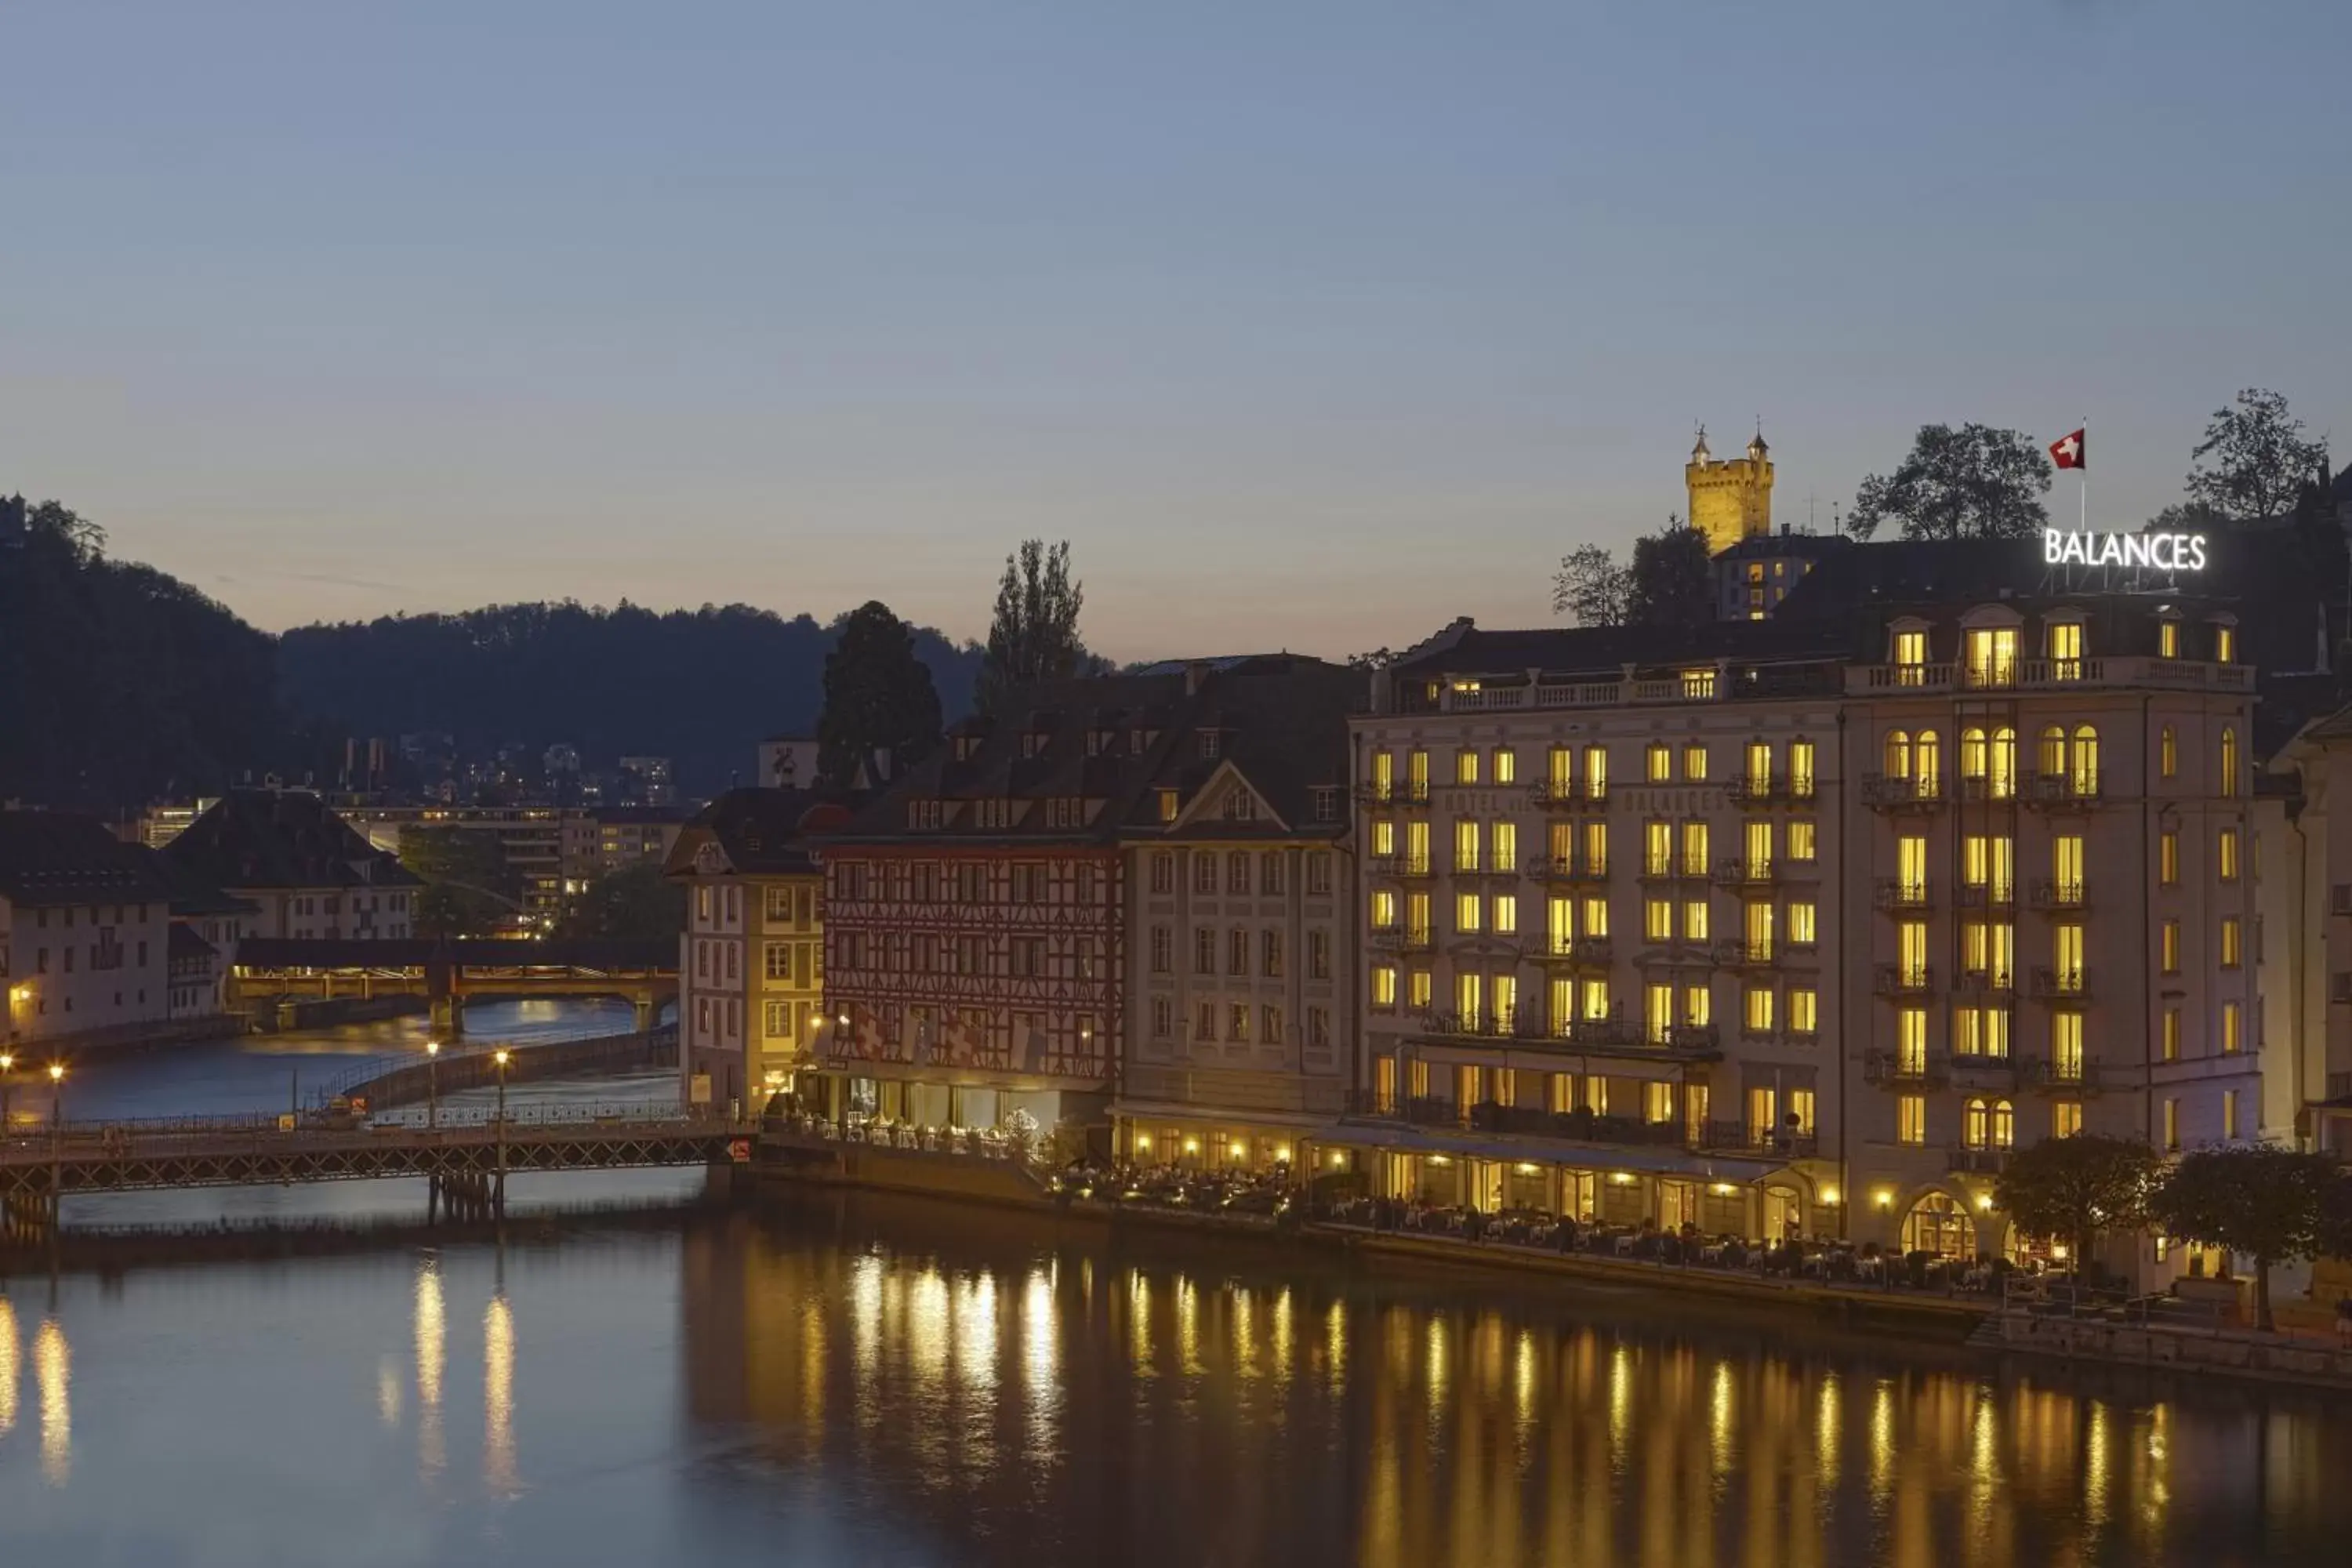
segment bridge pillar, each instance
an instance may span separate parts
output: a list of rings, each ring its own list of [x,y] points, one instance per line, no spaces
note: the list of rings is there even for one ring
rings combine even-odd
[[[656,999],[651,992],[638,992],[633,996],[635,1030],[641,1035],[653,1030],[657,1010]]]
[[[446,994],[431,997],[429,1006],[429,1024],[434,1034],[445,1041],[462,1039],[464,1035],[462,997]]]

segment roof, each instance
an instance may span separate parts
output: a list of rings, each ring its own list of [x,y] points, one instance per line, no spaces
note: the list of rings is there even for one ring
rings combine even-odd
[[[166,945],[168,958],[173,963],[197,959],[212,960],[217,958],[217,950],[192,928],[183,923],[173,922],[168,928]]]
[[[172,889],[142,847],[121,840],[97,817],[62,812],[0,810],[0,893],[18,906],[43,907],[100,903],[169,901]]]
[[[665,876],[695,875],[701,848],[715,842],[731,873],[749,875],[814,874],[816,868],[810,832],[812,826],[841,823],[846,816],[835,795],[814,789],[757,786],[733,789],[719,795],[688,823],[664,865]]]
[[[1391,668],[1398,675],[1544,671],[1555,673],[1605,672],[1613,677],[1626,666],[1662,667],[1710,663],[1717,659],[1823,658],[1845,655],[1852,640],[1841,629],[1776,617],[1764,620],[1707,620],[1667,625],[1483,631],[1471,623],[1458,622],[1444,634],[1400,658]]]
[[[1223,771],[1232,770],[1291,833],[1334,837],[1345,831],[1345,812],[1318,822],[1314,791],[1344,787],[1349,777],[1348,715],[1367,693],[1366,673],[1311,658],[1285,654],[1173,663],[1144,671],[1040,682],[1012,693],[996,718],[970,718],[952,728],[950,742],[826,838],[837,843],[1111,843],[1170,833],[1159,809],[1160,792],[1171,789],[1188,808]],[[982,826],[973,802],[1024,802],[1010,823]],[[940,826],[910,827],[909,802],[940,802]],[[1055,800],[1082,802],[1083,820],[1068,823],[1044,806]],[[1248,831],[1261,835],[1268,825],[1260,819]]]
[[[271,889],[422,886],[422,880],[401,866],[394,857],[378,849],[330,808],[320,795],[301,791],[239,789],[227,794],[173,839],[162,852],[184,868],[225,889]]]
[[[147,848],[142,851],[170,889],[171,912],[176,916],[239,915],[257,912],[258,905],[223,890],[188,867],[156,849]]]
[[[1841,534],[1801,533],[1785,530],[1779,532],[1747,537],[1714,554],[1714,561],[1800,557],[1818,559],[1859,547],[1854,540]]]

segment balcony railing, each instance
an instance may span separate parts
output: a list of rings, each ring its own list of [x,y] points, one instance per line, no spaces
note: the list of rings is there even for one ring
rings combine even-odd
[[[1867,1083],[1879,1086],[1938,1086],[1949,1081],[1947,1059],[1937,1054],[1881,1050],[1873,1050],[1864,1054],[1864,1079]]]
[[[1397,805],[1426,805],[1431,798],[1428,781],[1391,780],[1385,784],[1368,780],[1356,784],[1354,794],[1359,804],[1375,807]]]
[[[2020,1078],[2023,1064],[2013,1056],[1952,1053],[1948,1059],[1954,1079],[1977,1087],[2013,1086]]]
[[[1956,1146],[1947,1150],[1947,1169],[1954,1173],[1997,1174],[2004,1166],[2011,1151],[2004,1148]]]
[[[1553,857],[1538,855],[1523,858],[1520,866],[1521,873],[1530,879],[1555,884],[1598,884],[1607,881],[1608,872],[1605,863],[1598,868],[1568,856]]]
[[[2027,775],[2025,795],[2029,804],[2049,809],[2082,808],[2094,805],[2101,798],[2101,779],[2097,772],[2076,769],[2064,772],[2033,773]]]
[[[2032,981],[2032,994],[2039,1000],[2081,1000],[2090,996],[2089,973],[2085,968],[2055,969],[2043,967],[2034,969]]]
[[[1997,999],[2013,999],[2016,990],[2014,973],[2011,970],[1996,968],[1971,969],[1964,967],[1956,977],[1954,988],[1957,992],[1972,996]]]
[[[1931,900],[1931,885],[1926,879],[1881,878],[1875,881],[1873,900],[1879,909],[1894,910],[1915,910],[1927,908]]]
[[[1956,908],[1965,910],[2002,910],[2013,909],[2016,901],[2014,882],[2003,880],[1985,883],[1963,884],[1958,889],[1955,898]]]
[[[1908,965],[1898,963],[1886,963],[1874,966],[1874,989],[1876,994],[1886,996],[1906,996],[1927,994],[1934,986],[1934,970],[1927,964]]]
[[[2032,907],[2038,910],[2053,911],[2079,911],[2088,908],[2086,884],[2080,879],[2067,881],[2042,879],[2033,883],[2031,896]]]
[[[1743,938],[1726,938],[1716,941],[1712,948],[1712,959],[1717,965],[1726,967],[1763,967],[1774,963],[1780,953],[1776,944],[1769,941],[1753,941]]]
[[[1713,880],[1721,887],[1770,887],[1779,878],[1779,863],[1769,858],[1751,858],[1735,856],[1719,861],[1715,870]]]
[[[1423,879],[1433,875],[1428,855],[1391,854],[1370,857],[1370,869],[1374,878],[1386,879]]]
[[[1862,782],[1862,801],[1869,808],[1890,811],[1932,810],[1945,805],[1945,782],[1940,774],[1923,776],[1898,774],[1864,773]]]
[[[1570,809],[1582,807],[1601,808],[1607,805],[1609,791],[1606,781],[1596,782],[1587,779],[1548,779],[1537,780],[1530,788],[1530,796],[1536,806],[1557,809]]]
[[[1610,936],[1559,937],[1548,933],[1531,936],[1522,942],[1522,953],[1538,962],[1574,964],[1607,965],[1612,959],[1612,942]]]
[[[2025,1063],[2022,1077],[2035,1088],[2063,1092],[2073,1091],[2094,1092],[2102,1087],[2102,1066],[2095,1061],[2080,1058],[2034,1058]]]
[[[1848,692],[1858,695],[1913,690],[1926,692],[1955,690],[2056,689],[2085,686],[2153,687],[2172,689],[2241,691],[2250,689],[2251,667],[2134,656],[2070,658],[2015,658],[1976,663],[1897,664],[1850,667],[1846,673]]]
[[[1384,925],[1371,928],[1371,939],[1375,945],[1391,952],[1426,952],[1432,948],[1433,940],[1432,928],[1423,926]]]

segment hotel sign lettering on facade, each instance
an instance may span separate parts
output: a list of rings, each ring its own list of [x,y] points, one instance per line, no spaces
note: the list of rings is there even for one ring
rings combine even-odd
[[[2207,565],[2206,541],[2203,535],[2179,532],[2132,533],[2072,531],[2045,528],[2042,541],[2045,565],[2071,564],[2147,568],[2167,572],[2200,572]]]

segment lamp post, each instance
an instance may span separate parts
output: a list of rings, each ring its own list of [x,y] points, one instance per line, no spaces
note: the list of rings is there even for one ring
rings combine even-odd
[[[15,1058],[12,1052],[0,1047],[0,1145],[5,1145],[11,1122],[10,1106],[11,1095],[9,1078],[15,1064]]]
[[[425,1047],[428,1058],[428,1131],[437,1128],[437,1056],[442,1045],[436,1039],[428,1039]]]
[[[503,1215],[504,1186],[507,1165],[507,1137],[506,1087],[510,1051],[502,1046],[494,1054],[499,1074],[497,1107],[497,1163],[494,1207],[499,1215]]]
[[[52,1170],[50,1226],[53,1237],[61,1223],[62,1172],[62,1083],[67,1070],[63,1061],[51,1061],[47,1069],[53,1089],[52,1115]]]

